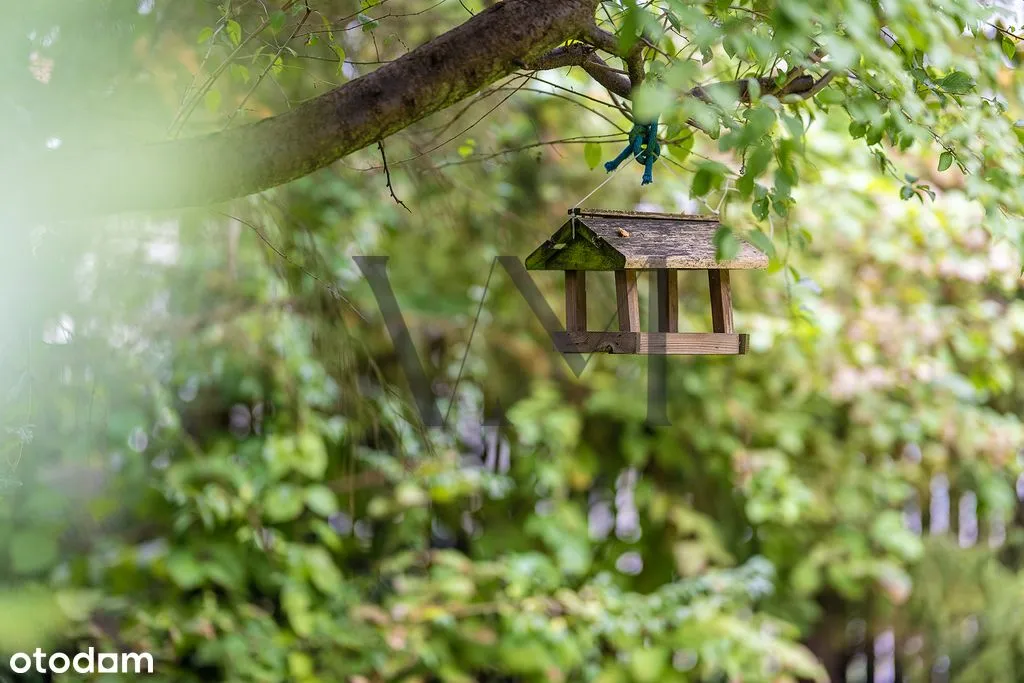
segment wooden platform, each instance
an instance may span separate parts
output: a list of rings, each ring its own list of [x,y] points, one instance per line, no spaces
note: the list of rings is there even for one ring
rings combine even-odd
[[[555,345],[561,353],[585,353],[600,352],[616,354],[651,355],[741,355],[746,353],[749,335],[730,333],[694,333],[596,332],[571,331],[555,333]]]

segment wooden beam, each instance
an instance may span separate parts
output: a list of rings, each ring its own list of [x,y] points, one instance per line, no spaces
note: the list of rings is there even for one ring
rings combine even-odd
[[[713,332],[733,334],[734,328],[729,270],[710,269],[708,273],[712,312]]]
[[[679,306],[678,283],[678,274],[676,270],[668,269],[655,270],[657,279],[657,285],[656,289],[658,317],[658,332],[678,332],[678,316]]]
[[[637,274],[635,270],[616,270],[615,275],[617,306],[617,314],[620,331],[629,332],[640,332],[640,322],[637,280]]]
[[[567,331],[585,331],[587,327],[586,280],[586,271],[578,270],[566,270],[565,275],[566,327]]]
[[[591,210],[577,207],[569,210],[569,215],[588,216],[615,218],[635,218],[698,222],[710,222],[719,223],[719,218],[715,215],[700,215],[674,214],[654,212],[623,211],[607,210]]]
[[[616,354],[653,355],[744,355],[748,347],[748,334],[693,333],[593,332],[573,332],[555,333],[556,348],[563,353],[585,353],[602,352]]]

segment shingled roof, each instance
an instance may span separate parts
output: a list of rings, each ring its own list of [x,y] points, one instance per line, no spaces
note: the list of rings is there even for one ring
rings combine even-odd
[[[575,209],[569,220],[550,238],[526,259],[526,267],[531,270],[611,270],[634,269],[717,269],[730,270],[767,268],[768,256],[739,237],[740,248],[736,256],[728,261],[717,261],[714,236],[720,225],[717,217],[634,212],[590,211]]]

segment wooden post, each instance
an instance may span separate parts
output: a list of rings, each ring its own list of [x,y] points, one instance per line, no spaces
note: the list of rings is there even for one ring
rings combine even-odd
[[[586,271],[578,270],[565,270],[566,331],[586,331],[587,327],[586,282]]]
[[[678,272],[673,269],[660,269],[656,271],[657,277],[658,332],[678,332],[678,310],[679,306],[678,287]]]
[[[637,274],[635,270],[615,270],[615,276],[617,303],[617,314],[620,332],[640,332],[640,322],[637,283]]]
[[[729,270],[709,269],[708,274],[712,312],[713,332],[733,334],[734,330]]]

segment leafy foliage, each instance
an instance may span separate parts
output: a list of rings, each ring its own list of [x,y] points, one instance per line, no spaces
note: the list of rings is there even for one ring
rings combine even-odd
[[[901,639],[901,673],[918,681],[944,656],[952,682],[1013,681],[1019,666],[1020,532],[1015,489],[1022,432],[1020,210],[1017,37],[973,2],[668,2],[602,4],[596,17],[624,53],[646,40],[646,84],[622,110],[579,69],[514,78],[387,141],[388,170],[374,147],[325,172],[229,206],[83,223],[78,230],[16,238],[5,255],[0,466],[0,614],[0,651],[98,647],[153,651],[161,680],[353,680],[757,681],[842,680],[850,619],[863,619],[867,638],[892,628]],[[102,45],[62,20],[59,39],[46,39],[52,8],[32,8],[17,29],[30,37],[11,87],[30,111],[47,111],[51,92],[83,102],[80,126],[34,118],[10,144],[37,152],[52,137],[77,146],[112,138],[128,102],[138,102],[134,133],[200,131],[271,114],[369,70],[484,9],[469,0],[428,9],[395,1],[279,4],[94,3],[84,21],[116,28]],[[773,257],[768,272],[736,275],[737,326],[752,333],[752,354],[739,359],[673,359],[664,370],[671,425],[651,426],[648,385],[664,371],[640,358],[591,358],[581,379],[572,379],[517,290],[492,263],[496,255],[528,253],[602,177],[592,171],[622,146],[632,115],[660,112],[665,149],[654,188],[617,178],[588,202],[691,211],[719,209],[723,224],[715,244],[725,259],[747,238]],[[351,257],[388,254],[390,278],[447,427],[424,428],[373,293]],[[704,281],[683,272],[682,326],[707,328]],[[810,97],[780,92],[792,68],[830,80]],[[595,319],[612,319],[612,282],[595,277],[590,301]],[[53,80],[45,84],[25,66],[52,59]],[[537,278],[549,301],[561,296],[557,281]],[[704,99],[679,94],[710,82]]]

